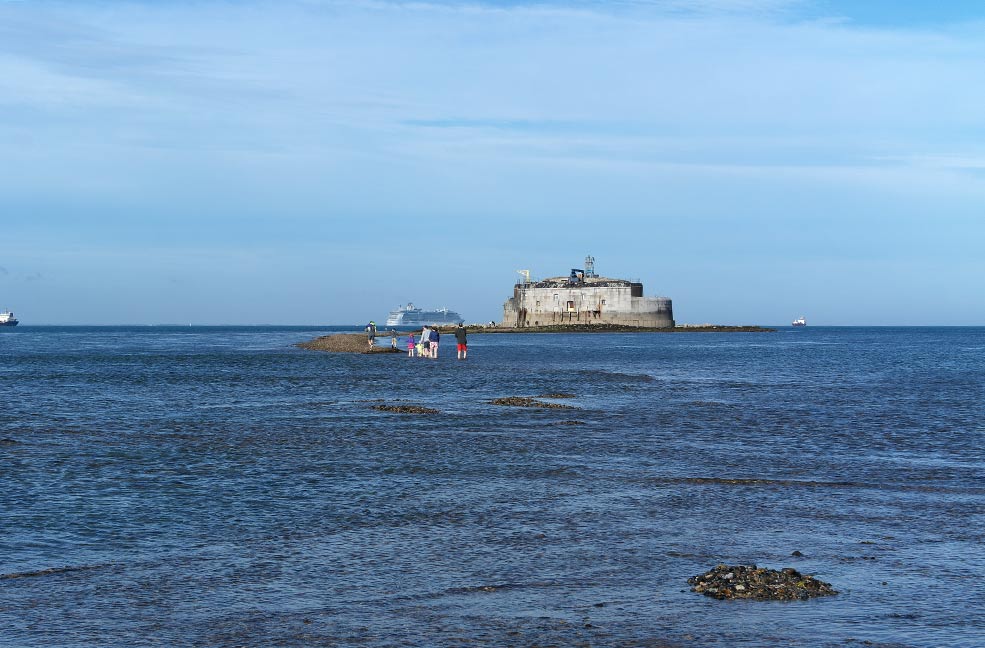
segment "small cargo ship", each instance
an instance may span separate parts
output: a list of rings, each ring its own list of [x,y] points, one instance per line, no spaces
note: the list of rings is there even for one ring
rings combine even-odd
[[[806,326],[806,320],[804,316],[802,316],[797,319],[794,320],[791,324],[792,326],[797,327],[802,327]]]
[[[3,310],[5,311],[0,312],[0,326],[17,326],[19,322],[14,316],[14,313],[9,311]]]
[[[386,326],[444,325],[457,324],[463,320],[457,312],[445,308],[430,310],[416,308],[411,302],[405,306],[401,306],[390,312],[385,322]]]

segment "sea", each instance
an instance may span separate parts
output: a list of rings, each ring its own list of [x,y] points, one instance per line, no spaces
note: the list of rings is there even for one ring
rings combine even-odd
[[[349,355],[302,350],[294,344],[353,327],[20,327],[0,331],[0,647],[279,646],[791,646],[970,647],[985,643],[985,328],[785,327],[766,333],[471,334],[466,361],[457,360],[452,335],[444,336],[437,359],[408,358],[405,354]],[[838,595],[801,601],[717,600],[692,591],[687,580],[720,564],[794,569],[831,584]],[[513,395],[571,408],[510,408],[490,401]],[[438,410],[431,414],[390,413],[376,405],[415,405]]]

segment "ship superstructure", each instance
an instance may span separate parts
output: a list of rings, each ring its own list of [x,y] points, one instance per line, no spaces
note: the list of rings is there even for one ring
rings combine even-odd
[[[14,313],[10,311],[5,310],[0,313],[0,326],[14,326],[18,325],[19,321],[14,317]]]
[[[412,326],[457,324],[463,321],[459,313],[445,308],[428,310],[415,307],[413,303],[409,303],[405,306],[401,306],[390,312],[385,322],[386,326]]]

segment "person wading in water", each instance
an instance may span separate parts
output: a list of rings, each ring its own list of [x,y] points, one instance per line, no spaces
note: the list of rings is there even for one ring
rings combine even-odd
[[[455,336],[457,344],[458,359],[463,360],[467,359],[467,334],[463,324],[461,321],[455,331]]]

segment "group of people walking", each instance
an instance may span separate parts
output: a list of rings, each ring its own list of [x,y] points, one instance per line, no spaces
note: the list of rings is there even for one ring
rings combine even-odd
[[[429,327],[425,326],[416,339],[414,333],[409,334],[407,342],[408,357],[424,357],[437,359],[440,340],[440,333],[437,327]],[[463,323],[459,323],[454,332],[457,349],[457,358],[461,360],[467,359],[467,333]],[[377,335],[377,329],[374,321],[370,321],[366,328],[368,344],[371,347],[375,346],[375,339]],[[396,349],[398,336],[396,330],[390,330],[391,348]]]

